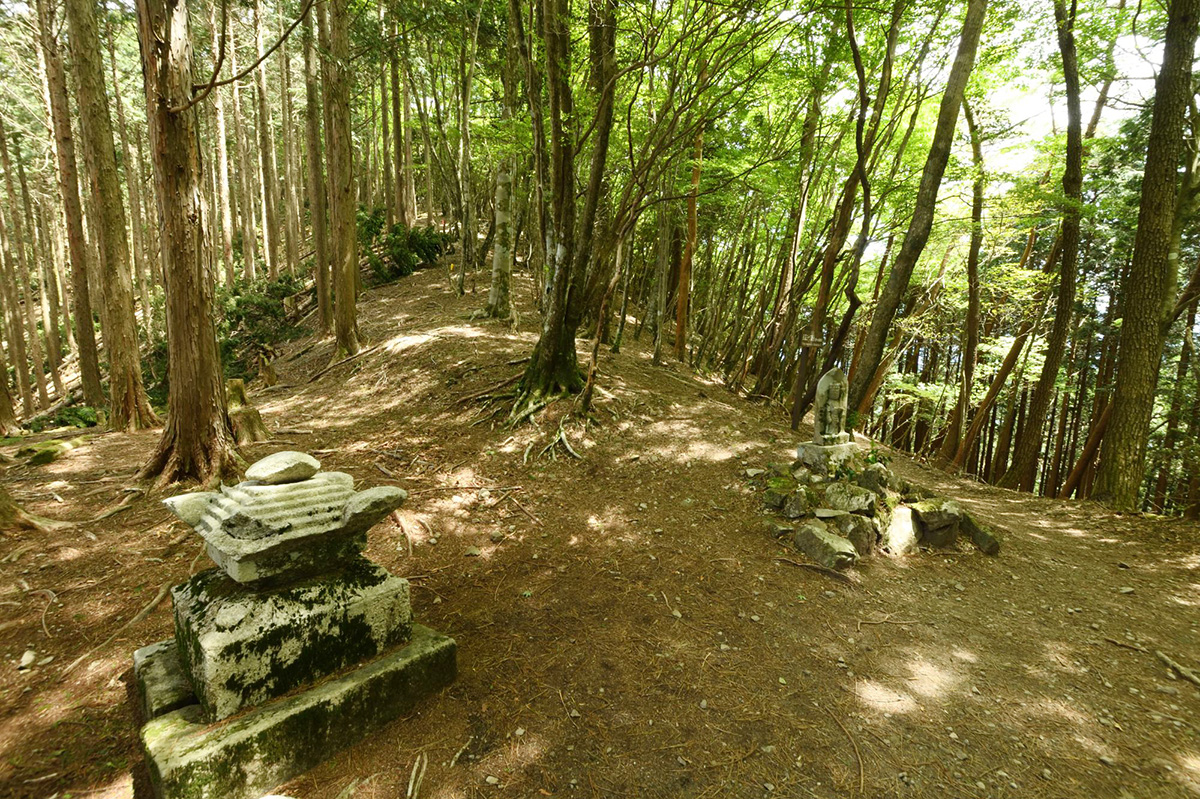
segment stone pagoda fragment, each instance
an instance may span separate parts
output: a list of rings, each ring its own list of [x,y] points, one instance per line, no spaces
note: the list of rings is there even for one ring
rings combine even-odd
[[[202,572],[172,590],[176,638],[137,650],[134,668],[145,723],[140,737],[155,790],[160,799],[205,798],[254,799],[408,711],[419,698],[452,682],[456,671],[456,642],[412,622],[408,583],[362,557],[368,530],[398,507],[407,496],[399,487],[381,487],[355,492],[350,474],[320,471],[320,463],[304,453],[280,452],[258,461],[247,470],[248,481],[211,492],[196,492],[167,499],[165,505],[199,533],[218,568]]]

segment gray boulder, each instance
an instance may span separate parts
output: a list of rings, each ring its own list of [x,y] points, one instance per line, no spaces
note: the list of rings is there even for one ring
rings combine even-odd
[[[889,469],[881,463],[870,463],[861,472],[857,474],[854,481],[858,486],[871,491],[879,497],[885,497],[894,484],[894,478]]]
[[[812,506],[812,498],[810,490],[802,486],[797,488],[788,495],[783,505],[782,514],[786,519],[795,520],[809,514]]]
[[[960,528],[980,551],[989,556],[994,556],[998,554],[1000,549],[1000,542],[994,531],[987,527],[978,523],[974,517],[965,510],[961,512]]]
[[[268,456],[252,464],[246,471],[246,480],[267,484],[280,484],[297,482],[313,477],[320,469],[320,462],[306,453],[292,451],[281,451]]]
[[[855,513],[873,514],[876,501],[875,493],[859,486],[844,482],[832,482],[826,487],[824,505],[835,510],[842,510]]]
[[[348,500],[343,511],[343,525],[346,530],[356,532],[368,530],[403,503],[407,497],[407,492],[395,486],[378,486],[356,493]]]
[[[817,563],[828,568],[843,570],[855,564],[858,559],[858,554],[851,542],[845,538],[830,531],[824,522],[817,520],[811,520],[800,526],[796,531],[794,539],[797,548]]]
[[[861,559],[869,556],[873,553],[877,535],[874,520],[858,514],[846,513],[836,517],[832,521],[839,534],[851,542]]]
[[[931,499],[914,503],[910,506],[918,535],[918,540],[921,545],[937,548],[951,548],[955,545],[959,531],[962,512],[957,503],[951,500]]]

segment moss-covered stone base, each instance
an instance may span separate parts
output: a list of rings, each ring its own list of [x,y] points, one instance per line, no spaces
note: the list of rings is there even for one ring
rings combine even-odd
[[[218,570],[203,572],[173,589],[179,660],[208,719],[216,721],[316,681],[347,666],[367,660],[407,640],[412,620],[407,580],[390,575],[384,568],[360,558],[339,572],[288,587],[259,591],[249,590]]]
[[[354,744],[392,720],[409,712],[419,699],[448,685],[456,676],[456,641],[419,625],[414,625],[410,643],[348,674],[320,684],[300,694],[283,698],[222,722],[205,725],[199,705],[191,705],[147,721],[141,732],[141,742],[156,795],[161,799],[256,799],[276,786],[316,766],[336,752]]]

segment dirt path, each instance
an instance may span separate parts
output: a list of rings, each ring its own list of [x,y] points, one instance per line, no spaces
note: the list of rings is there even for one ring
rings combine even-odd
[[[458,638],[460,679],[409,717],[280,790],[299,799],[403,797],[418,753],[429,756],[422,797],[526,796],[639,797],[1200,797],[1200,688],[1171,677],[1153,649],[1194,667],[1200,662],[1200,534],[1195,524],[1117,516],[1091,505],[1040,500],[947,477],[899,459],[891,464],[906,477],[960,501],[1005,532],[1000,558],[968,552],[869,561],[849,586],[780,561],[802,557],[772,541],[743,471],[789,458],[796,439],[778,411],[746,403],[678,369],[657,370],[631,335],[621,356],[605,355],[594,424],[563,426],[578,461],[560,446],[542,456],[570,403],[560,401],[535,423],[511,431],[501,424],[504,406],[463,400],[515,375],[534,340],[528,321],[520,332],[465,318],[483,296],[454,298],[442,273],[424,272],[363,297],[362,330],[381,349],[306,383],[329,360],[332,342],[298,341],[276,363],[283,387],[252,394],[277,439],[245,453],[252,459],[282,448],[304,449],[367,485],[395,482],[411,492],[400,527],[388,521],[374,530],[368,556],[413,581],[417,620]],[[0,797],[129,797],[139,761],[124,682],[134,648],[172,635],[169,600],[64,674],[64,668],[121,628],[164,586],[206,566],[195,539],[171,521],[155,492],[114,516],[53,533],[0,536]],[[5,482],[32,511],[59,519],[88,519],[116,505],[158,434],[99,435],[69,457],[45,467],[10,466]],[[28,648],[49,662],[21,672],[17,663]],[[527,305],[531,285],[519,278],[515,294]]]

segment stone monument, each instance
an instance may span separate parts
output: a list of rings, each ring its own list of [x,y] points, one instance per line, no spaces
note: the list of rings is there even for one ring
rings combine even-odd
[[[456,675],[456,642],[412,622],[408,583],[362,557],[368,530],[398,507],[407,496],[399,487],[377,487],[355,493],[350,474],[319,471],[320,463],[305,453],[280,452],[258,461],[247,470],[245,482],[216,491],[185,494],[164,501],[176,515],[199,533],[218,568],[202,572],[172,590],[176,637],[135,651],[134,672],[144,719],[140,738],[155,792],[160,799],[255,799],[407,712],[422,697],[450,683]]]
[[[818,382],[814,407],[814,433],[812,442],[801,443],[797,450],[797,458],[803,465],[822,473],[828,473],[851,457],[856,452],[851,436],[845,429],[847,410],[848,382],[840,368],[835,367],[823,375]]]

